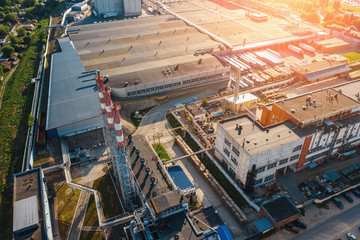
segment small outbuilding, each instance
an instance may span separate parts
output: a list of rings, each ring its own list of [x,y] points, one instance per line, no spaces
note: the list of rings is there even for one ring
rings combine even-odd
[[[262,204],[260,208],[260,213],[265,217],[269,218],[269,219],[276,228],[278,228],[282,226],[292,222],[296,220],[300,217],[300,211],[294,204],[294,203],[285,196],[281,196],[281,197],[276,198]]]

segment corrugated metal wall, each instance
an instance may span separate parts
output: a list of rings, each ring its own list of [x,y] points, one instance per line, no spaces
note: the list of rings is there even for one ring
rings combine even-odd
[[[121,15],[123,12],[123,4],[122,0],[95,0],[95,8],[99,15],[105,14],[114,16],[119,15]]]
[[[124,6],[124,17],[131,16],[141,15],[141,0],[123,0]]]

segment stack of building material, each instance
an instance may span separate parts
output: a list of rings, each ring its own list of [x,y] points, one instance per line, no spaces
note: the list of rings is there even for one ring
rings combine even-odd
[[[282,98],[286,98],[286,94],[279,91],[281,90],[277,88],[275,89],[274,89],[262,92],[261,95],[261,97],[265,99],[267,101],[269,101]]]
[[[333,38],[325,40],[316,42],[315,45],[319,50],[326,53],[337,52],[342,50],[346,50],[351,48],[351,45],[347,42],[337,38]]]
[[[265,85],[266,81],[265,79],[260,76],[256,73],[252,73],[253,78],[254,82],[256,85],[261,85],[259,86],[264,85]]]
[[[254,53],[258,58],[271,65],[282,65],[284,62],[284,60],[268,51],[265,50],[255,51]]]
[[[263,72],[264,73],[270,76],[273,82],[274,81],[278,81],[284,78],[284,76],[279,72],[274,69],[267,69],[263,70]]]
[[[264,79],[266,79],[264,80],[268,83],[272,81],[271,77],[265,73],[261,71],[260,72],[259,70],[258,75]]]
[[[325,56],[324,55],[322,59],[325,60],[336,63],[343,63],[347,64],[348,62],[348,58],[342,56],[337,54],[330,54],[332,55]]]
[[[274,68],[274,69],[284,75],[285,78],[289,78],[293,76],[294,74],[294,72],[287,67],[281,66],[277,66],[275,67]]]
[[[360,70],[360,61],[356,62],[355,62],[349,65],[349,67],[353,70]]]
[[[349,80],[351,80],[360,79],[360,70],[358,70],[356,71],[350,72],[349,75]]]

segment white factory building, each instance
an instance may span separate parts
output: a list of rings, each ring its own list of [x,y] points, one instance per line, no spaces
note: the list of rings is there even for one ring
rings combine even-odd
[[[256,186],[276,179],[277,174],[283,174],[290,169],[295,172],[319,163],[329,157],[338,157],[347,153],[360,144],[360,104],[354,100],[332,89],[328,89],[290,99],[264,107],[260,122],[253,119],[246,114],[232,119],[222,121],[217,124],[215,147],[217,157],[232,176],[242,184],[246,183],[248,173],[255,164],[257,172]],[[303,106],[303,100],[309,99],[309,95],[318,102]]]

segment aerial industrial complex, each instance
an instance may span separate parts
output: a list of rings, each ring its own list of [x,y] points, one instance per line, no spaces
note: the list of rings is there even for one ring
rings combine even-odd
[[[317,206],[328,204],[328,200],[343,196],[350,190],[360,198],[359,186],[360,168],[357,160],[360,149],[360,84],[359,63],[351,63],[347,54],[358,51],[359,44],[348,38],[335,37],[326,28],[300,21],[296,12],[284,6],[261,1],[211,1],[205,0],[183,1],[94,0],[91,16],[87,19],[64,26],[65,33],[57,40],[57,51],[51,54],[46,113],[42,115],[48,142],[36,150],[35,161],[24,161],[26,171],[14,175],[13,195],[13,239],[212,239],[219,240],[256,239],[273,229],[274,239],[285,230],[299,234],[299,228],[316,227],[304,214],[306,207],[316,202]],[[133,130],[128,127],[131,120],[134,126]]]

